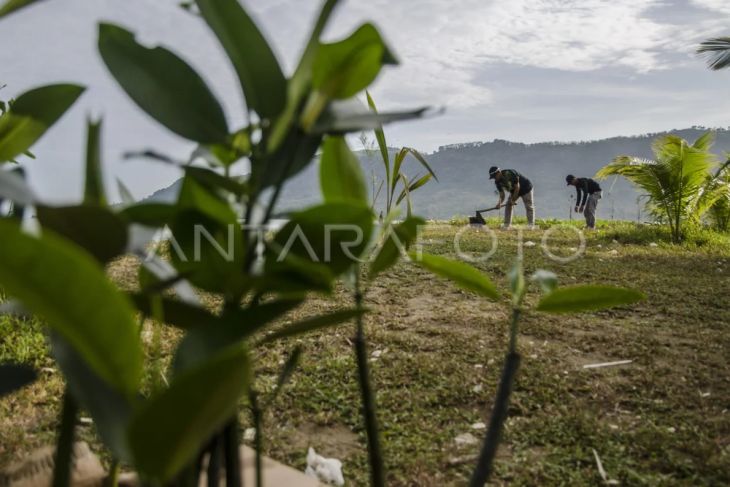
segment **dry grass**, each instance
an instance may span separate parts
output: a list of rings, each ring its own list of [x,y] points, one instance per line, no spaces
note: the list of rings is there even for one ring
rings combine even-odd
[[[591,449],[597,450],[610,477],[626,485],[722,485],[730,482],[730,307],[726,302],[730,253],[724,244],[700,248],[650,247],[642,240],[611,226],[589,236],[586,256],[569,264],[557,264],[546,259],[539,245],[541,232],[527,232],[524,237],[539,244],[523,250],[527,273],[543,267],[557,272],[563,284],[596,282],[642,288],[649,299],[640,305],[592,314],[553,316],[527,311],[523,320],[519,345],[523,358],[494,481],[498,485],[596,485],[600,480]],[[473,423],[487,421],[506,346],[507,299],[495,304],[467,293],[404,262],[369,287],[366,302],[371,311],[366,320],[370,351],[381,351],[372,366],[390,485],[463,485],[474,462],[458,463],[478,452],[478,445],[458,447],[453,438],[468,431],[480,438],[483,432],[470,429]],[[356,486],[367,483],[367,463],[351,341],[353,326],[345,326],[256,350],[257,388],[265,392],[272,389],[280,364],[296,343],[305,347],[302,362],[291,383],[266,413],[266,450],[270,456],[303,468],[307,445],[343,460],[346,479]],[[0,402],[0,465],[52,441],[62,385],[57,372],[43,372],[39,383]],[[25,359],[41,367],[54,367],[45,350],[40,325],[2,318],[0,359]],[[501,233],[497,252],[489,261],[476,264],[506,290],[505,275],[517,252],[516,233]],[[425,236],[424,251],[453,256],[452,243],[458,227],[432,224]],[[351,304],[347,290],[341,287],[332,299],[317,296],[286,318],[292,319]],[[466,232],[462,241],[464,250],[483,250],[491,244],[485,234]],[[134,266],[126,260],[110,270],[115,280],[131,286]],[[178,333],[163,328],[161,360],[168,360]],[[630,365],[587,370],[583,364],[624,359],[634,360]],[[567,234],[554,240],[557,250],[578,246]],[[93,427],[80,427],[82,437],[94,441]],[[533,288],[526,299],[531,307],[540,296]],[[638,244],[612,243],[614,238]]]

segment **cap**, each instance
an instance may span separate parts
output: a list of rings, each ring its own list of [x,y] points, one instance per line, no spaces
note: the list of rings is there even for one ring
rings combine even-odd
[[[494,179],[497,172],[500,171],[499,167],[495,166],[493,166],[489,168],[489,177],[490,179]]]
[[[567,184],[570,185],[570,184],[575,178],[575,176],[571,174],[569,174],[565,179]]]

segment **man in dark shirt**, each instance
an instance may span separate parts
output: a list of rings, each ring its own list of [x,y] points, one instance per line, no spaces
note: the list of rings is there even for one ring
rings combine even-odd
[[[534,228],[535,213],[533,195],[533,186],[530,180],[525,177],[515,170],[511,169],[501,169],[496,166],[492,166],[489,170],[489,178],[495,180],[495,184],[499,193],[499,200],[496,206],[500,208],[505,200],[505,193],[507,194],[505,205],[504,228],[510,228],[512,219],[512,208],[516,203],[518,198],[522,198],[526,210],[528,222],[530,229]]]
[[[566,180],[567,184],[576,187],[577,194],[575,211],[583,213],[585,217],[587,228],[591,229],[595,229],[595,216],[598,202],[602,197],[602,191],[600,185],[594,180],[590,178],[577,178],[573,175],[567,175]]]

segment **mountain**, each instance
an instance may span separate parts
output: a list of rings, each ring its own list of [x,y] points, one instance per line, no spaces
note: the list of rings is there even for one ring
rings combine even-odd
[[[493,164],[503,168],[514,168],[532,180],[535,188],[537,218],[567,218],[574,201],[575,189],[566,187],[564,178],[569,172],[579,177],[590,176],[618,155],[633,155],[646,158],[652,158],[651,143],[656,137],[672,133],[692,142],[708,129],[700,127],[628,137],[620,137],[584,142],[551,142],[528,144],[503,140],[456,144],[439,147],[437,151],[424,155],[440,180],[430,182],[412,194],[415,213],[431,219],[447,219],[457,215],[471,215],[475,209],[493,206],[497,199],[494,183],[488,179],[487,168]],[[637,192],[624,178],[610,178],[601,182],[604,192],[604,197],[599,207],[598,216],[605,219],[636,219],[638,214]],[[283,211],[302,208],[320,201],[317,164],[312,164],[285,185],[278,210]],[[385,174],[378,152],[358,151],[369,185],[375,176],[378,185]],[[720,156],[725,152],[730,152],[730,130],[716,129],[716,141],[712,151]],[[174,201],[181,183],[177,181],[169,187],[158,191],[147,198],[154,201]],[[404,171],[409,177],[425,171],[410,155],[403,165]],[[525,215],[520,202],[516,215]],[[378,208],[385,198],[384,191],[379,198]]]

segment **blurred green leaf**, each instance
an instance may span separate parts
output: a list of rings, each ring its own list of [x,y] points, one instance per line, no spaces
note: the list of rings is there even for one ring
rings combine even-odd
[[[289,325],[284,326],[280,329],[264,337],[260,342],[262,344],[269,343],[280,339],[287,338],[319,330],[341,324],[365,313],[367,309],[349,309],[347,310],[341,310],[326,314],[302,320]]]
[[[519,308],[525,295],[526,290],[523,267],[520,259],[517,260],[510,271],[509,270],[508,276],[512,298],[512,306],[515,308]]]
[[[296,175],[311,163],[322,141],[322,136],[305,134],[298,129],[292,129],[278,149],[264,159],[260,165],[253,165],[252,170],[254,176],[253,180],[258,182],[262,189],[279,184]]]
[[[284,109],[287,97],[287,82],[271,48],[254,22],[237,0],[196,0],[203,17],[216,35],[231,61],[238,76],[249,110],[253,110],[262,118],[274,119]]]
[[[289,222],[274,236],[274,243],[278,247],[270,246],[267,253],[267,267],[290,254],[302,259],[323,264],[330,268],[334,275],[339,275],[356,262],[367,247],[371,239],[374,218],[371,209],[362,206],[345,203],[325,203],[291,215]]]
[[[136,223],[151,227],[161,227],[172,224],[179,208],[175,205],[163,203],[137,203],[123,209],[119,214],[123,218],[130,222]]]
[[[12,160],[26,151],[68,110],[83,92],[85,88],[77,85],[67,84],[55,84],[41,87],[25,92],[16,99],[7,112],[0,117],[0,163]]]
[[[284,111],[274,124],[268,143],[267,151],[272,154],[281,149],[282,142],[297,130],[294,126],[295,116],[301,107],[302,103],[309,94],[311,89],[312,69],[315,57],[320,45],[319,40],[339,0],[326,0],[323,5],[298,65],[288,84],[286,106]]]
[[[418,236],[418,227],[426,224],[424,219],[417,217],[409,217],[397,225],[388,227],[385,235],[385,239],[375,258],[370,267],[370,274],[371,278],[395,264],[401,254],[401,251],[406,252],[409,246]]]
[[[376,78],[384,64],[397,64],[396,60],[382,39],[378,31],[372,24],[366,23],[356,30],[351,36],[338,42],[322,44],[317,52],[313,66],[313,87],[331,99],[344,99],[352,97],[370,85]]]
[[[302,303],[301,299],[283,299],[242,309],[236,308],[225,310],[222,316],[199,327],[191,328],[180,343],[176,352],[174,363],[177,371],[186,370],[196,366],[224,348],[241,341],[252,335],[298,306]]]
[[[211,436],[236,414],[238,401],[247,392],[251,373],[247,350],[239,344],[223,351],[201,365],[184,373],[173,380],[170,387],[157,396],[150,399],[134,416],[129,431],[129,438],[136,466],[142,475],[165,484],[197,455]]]
[[[385,165],[386,177],[386,185],[390,185],[395,178],[391,179],[390,163],[390,159],[384,131],[383,131],[382,125],[375,128],[374,131],[384,165]],[[370,110],[376,115],[378,115],[378,111],[374,101],[369,92],[366,92],[366,96]]]
[[[0,221],[3,249],[0,253],[0,285],[8,295],[15,297],[31,312],[38,315],[53,329],[59,332],[74,348],[91,368],[117,390],[129,396],[136,392],[142,373],[142,349],[133,310],[129,302],[107,279],[102,268],[86,253],[74,245],[48,233],[36,238],[22,233],[17,225],[8,221]]]
[[[171,242],[171,260],[178,272],[188,275],[189,281],[204,290],[223,293],[232,298],[245,290],[248,283],[247,277],[243,272],[244,247],[242,230],[234,217],[228,221],[211,218],[211,212],[205,213],[192,209],[184,209],[177,212],[170,228],[172,233]]]
[[[331,102],[311,129],[312,133],[344,134],[369,130],[382,131],[382,125],[389,123],[423,117],[429,108],[421,108],[412,110],[393,112],[377,113],[367,109],[356,97],[345,100]]]
[[[267,249],[266,273],[255,281],[256,289],[260,292],[269,292],[290,295],[300,295],[309,291],[328,293],[332,291],[334,276],[330,269],[324,264],[312,262],[307,258],[298,257],[292,253],[287,253],[282,260],[279,260],[281,246],[273,245]]]
[[[35,371],[32,367],[22,364],[0,363],[0,398],[1,398],[32,383],[37,379],[37,375]]]
[[[131,461],[127,436],[127,430],[133,407],[131,400],[118,392],[105,381],[92,371],[82,358],[66,340],[57,333],[51,333],[51,346],[54,359],[58,364],[73,396],[91,415],[99,435],[104,443],[111,451],[116,459],[127,461]]]
[[[136,200],[127,186],[123,182],[121,179],[118,178],[116,179],[119,193],[122,200],[122,205],[130,205],[135,204]]]
[[[87,121],[87,139],[85,175],[85,186],[83,203],[87,205],[107,206],[106,194],[104,188],[101,164],[101,152],[100,139],[101,121],[95,122]]]
[[[343,136],[335,136],[325,138],[320,164],[320,181],[322,192],[325,202],[330,203],[342,202],[366,206],[368,205],[368,197],[360,162],[350,149]]]
[[[211,313],[205,308],[181,301],[166,297],[154,296],[154,298],[161,300],[163,318],[165,323],[184,330],[189,330],[198,327],[209,327],[214,323],[220,321],[219,317]],[[138,293],[134,293],[129,296],[138,310],[147,318],[154,319],[151,302],[152,296]]]
[[[473,267],[465,263],[448,259],[444,257],[427,254],[418,255],[412,251],[409,255],[415,263],[427,269],[437,275],[449,279],[461,288],[474,292],[482,296],[497,300],[500,296],[491,280],[485,275]]]
[[[39,221],[43,227],[51,230],[82,247],[101,263],[105,264],[124,253],[126,249],[128,236],[127,227],[121,218],[106,208],[86,205],[62,207],[53,207],[37,205],[36,212]]]
[[[632,304],[647,299],[645,295],[638,291],[631,289],[599,285],[584,285],[558,288],[542,298],[538,304],[536,310],[554,313],[565,313],[597,310],[616,306]]]
[[[227,140],[228,130],[224,113],[219,103],[201,77],[187,64],[173,53],[161,47],[147,48],[137,43],[132,33],[116,25],[104,23],[99,23],[98,48],[103,60],[114,77],[135,103],[152,117],[173,132],[185,138],[202,143],[223,143]]]
[[[239,198],[247,192],[247,185],[231,177],[227,177],[212,170],[199,167],[190,166],[185,169],[186,174],[193,178],[200,184],[213,191],[222,190],[229,192]]]
[[[268,402],[272,404],[276,399],[283,388],[289,381],[299,363],[302,353],[302,346],[297,346],[290,354],[280,371],[276,386]]]
[[[0,18],[1,18],[20,9],[30,5],[36,3],[41,0],[7,0],[0,8]]]

